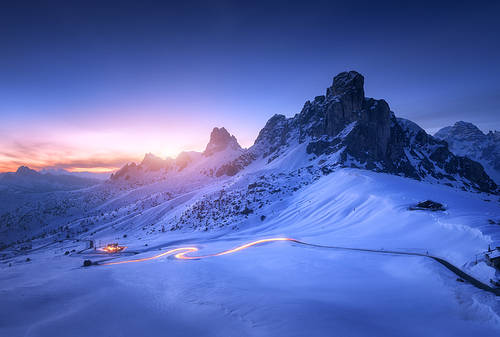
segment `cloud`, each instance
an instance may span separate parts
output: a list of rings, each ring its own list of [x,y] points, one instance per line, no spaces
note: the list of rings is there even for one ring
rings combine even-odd
[[[139,160],[138,156],[129,155],[110,151],[97,153],[83,154],[85,151],[73,147],[45,142],[24,142],[15,141],[2,145],[2,148],[8,148],[8,150],[0,150],[0,172],[14,171],[20,166],[24,165],[35,169],[50,168],[61,168],[69,170],[84,169],[101,171],[108,169],[111,171],[121,167],[128,162]]]
[[[105,158],[101,157],[89,157],[80,159],[70,160],[65,161],[63,160],[54,162],[49,165],[43,167],[50,168],[62,168],[71,170],[78,169],[108,168],[112,170],[122,167],[126,163],[134,161],[138,161],[138,157],[122,156],[117,156],[113,157],[111,155]]]

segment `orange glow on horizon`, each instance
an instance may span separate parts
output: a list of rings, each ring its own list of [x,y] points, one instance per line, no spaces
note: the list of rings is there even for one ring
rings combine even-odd
[[[23,129],[23,133],[5,134],[0,141],[0,172],[14,172],[21,166],[27,166],[36,170],[47,168],[59,168],[74,172],[92,172],[99,173],[115,171],[130,162],[140,163],[146,153],[151,153],[163,159],[169,157],[174,158],[183,151],[203,151],[209,140],[211,129],[207,124],[188,124],[188,120],[171,121],[165,124],[160,121],[151,121],[147,123],[139,121],[130,121],[130,126],[120,119],[111,125],[93,124],[89,126],[83,125],[76,126],[58,125],[32,125]]]
[[[110,174],[120,169],[120,167],[111,167],[113,168],[105,167],[100,167],[86,168],[76,167],[74,168],[67,168],[66,170],[70,172],[82,172],[101,173],[110,173]]]

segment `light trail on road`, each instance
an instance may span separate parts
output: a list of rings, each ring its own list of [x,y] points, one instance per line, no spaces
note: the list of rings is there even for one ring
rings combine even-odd
[[[280,237],[276,238],[260,239],[234,248],[217,253],[197,256],[187,255],[198,251],[198,247],[183,247],[172,249],[160,254],[145,258],[97,264],[102,266],[141,262],[147,261],[173,254],[176,259],[189,260],[194,260],[220,256],[230,254],[241,251],[250,247],[264,243],[280,241],[286,241],[296,243],[302,245],[319,248],[343,250],[396,255],[416,256],[429,258],[439,263],[458,276],[477,288],[487,291],[500,297],[500,288],[493,288],[485,284],[444,259],[431,255],[413,252],[369,249],[319,245],[305,242],[291,238]]]
[[[297,240],[289,238],[271,238],[269,239],[263,239],[255,241],[239,246],[235,248],[223,251],[218,253],[199,256],[187,256],[186,254],[192,253],[198,251],[199,249],[195,247],[184,247],[173,249],[163,253],[150,257],[123,261],[104,263],[99,265],[113,265],[129,263],[142,262],[159,258],[165,256],[169,255],[174,254],[175,258],[180,259],[188,260],[201,259],[211,257],[220,256],[237,252],[258,244],[269,242],[280,241],[290,241],[300,243],[302,243]]]

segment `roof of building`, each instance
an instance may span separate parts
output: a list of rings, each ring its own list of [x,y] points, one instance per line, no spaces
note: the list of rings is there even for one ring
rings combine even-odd
[[[490,259],[491,260],[500,258],[500,250],[496,249],[495,250],[489,253],[488,254],[488,255]]]

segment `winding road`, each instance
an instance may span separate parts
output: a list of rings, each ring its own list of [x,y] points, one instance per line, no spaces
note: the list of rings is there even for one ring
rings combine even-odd
[[[332,246],[313,244],[290,238],[271,238],[258,240],[227,250],[217,253],[205,255],[187,255],[196,252],[200,249],[193,247],[183,247],[172,249],[157,255],[145,258],[127,260],[114,262],[98,263],[98,265],[105,266],[129,263],[134,263],[147,261],[174,254],[174,258],[186,260],[194,260],[225,255],[237,252],[259,244],[278,241],[287,241],[306,246],[320,248],[353,251],[387,254],[413,256],[417,256],[429,258],[439,263],[452,272],[475,287],[494,294],[500,297],[500,288],[493,288],[485,284],[444,259],[431,255],[413,252],[408,252],[388,250],[381,250]]]

